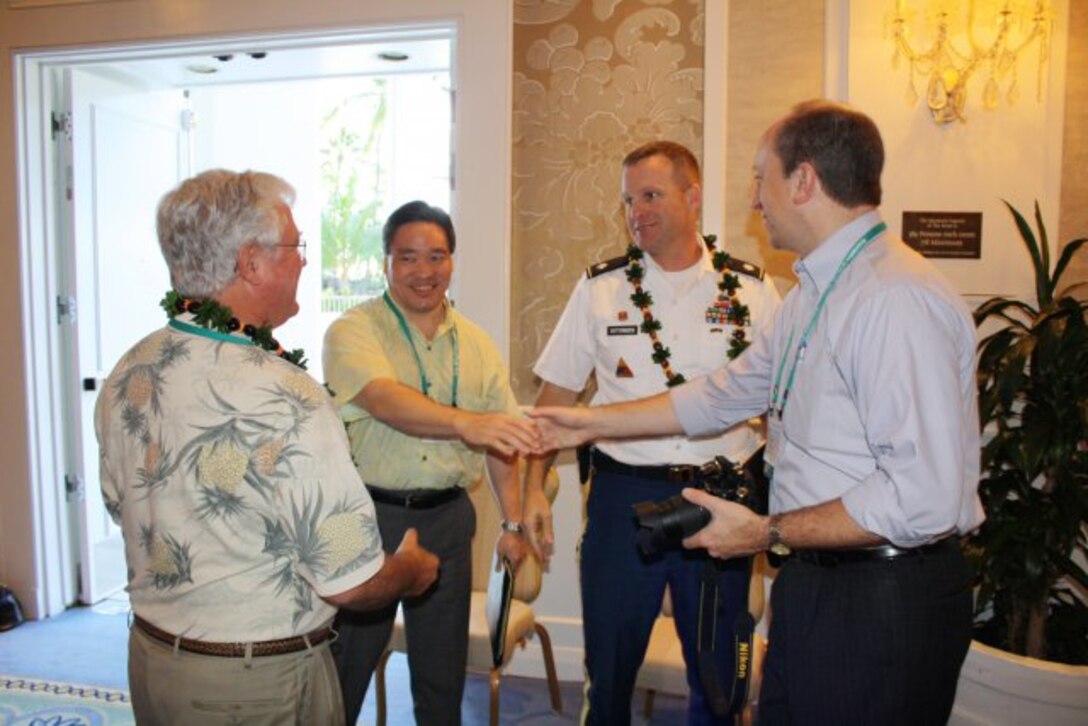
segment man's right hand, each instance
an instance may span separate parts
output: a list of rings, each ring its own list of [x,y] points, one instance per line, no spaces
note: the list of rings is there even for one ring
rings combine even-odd
[[[596,438],[596,427],[600,414],[600,409],[592,407],[541,406],[529,410],[528,415],[536,421],[540,431],[540,442],[543,450],[548,451],[575,447]]]
[[[439,560],[437,556],[419,545],[417,531],[413,528],[409,528],[406,532],[393,556],[405,566],[411,574],[411,579],[404,593],[405,596],[416,596],[425,592],[436,580],[438,576]]]
[[[517,455],[529,455],[540,450],[539,432],[536,423],[530,419],[508,415],[504,413],[479,413],[460,410],[453,420],[453,426],[459,438],[469,445],[494,451],[507,458]]]

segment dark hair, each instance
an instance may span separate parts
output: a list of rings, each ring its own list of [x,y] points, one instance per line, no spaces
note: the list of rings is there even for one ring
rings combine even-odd
[[[701,177],[699,164],[693,153],[686,147],[676,142],[661,140],[647,143],[640,146],[627,154],[623,161],[623,168],[631,166],[648,158],[659,155],[668,158],[673,166],[675,175],[682,186],[687,187],[701,182]]]
[[[423,222],[435,224],[445,232],[448,250],[451,254],[455,251],[456,237],[452,221],[448,213],[442,209],[428,204],[420,200],[415,200],[402,205],[389,216],[383,227],[382,233],[383,249],[384,254],[389,254],[394,236],[400,227],[415,222]]]
[[[831,199],[849,208],[865,205],[880,205],[882,194],[880,179],[884,161],[884,148],[879,131],[872,119],[860,112],[843,105],[823,100],[815,100],[796,105],[789,115],[779,122],[774,133],[773,146],[782,163],[784,173],[789,176],[801,163],[808,162],[813,166],[825,191]]]

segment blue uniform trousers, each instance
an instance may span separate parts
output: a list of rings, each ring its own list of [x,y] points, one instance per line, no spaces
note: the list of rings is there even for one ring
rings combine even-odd
[[[655,619],[660,612],[666,583],[670,587],[677,630],[682,644],[690,693],[688,724],[732,723],[714,716],[705,699],[697,668],[699,585],[707,558],[705,551],[689,552],[679,547],[651,557],[644,556],[637,547],[637,525],[631,506],[646,501],[659,501],[679,494],[682,487],[673,483],[599,471],[594,475],[587,504],[587,521],[581,544],[581,577],[587,692],[583,723],[615,725],[630,724],[634,686]],[[728,696],[734,669],[733,624],[738,614],[747,607],[749,564],[747,558],[724,562],[718,572],[720,599],[717,634],[718,675],[723,679],[722,688]]]

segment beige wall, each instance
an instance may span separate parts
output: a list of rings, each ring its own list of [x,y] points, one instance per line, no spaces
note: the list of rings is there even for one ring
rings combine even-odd
[[[726,166],[725,238],[736,255],[766,267],[769,273],[790,285],[796,280],[790,267],[794,256],[770,248],[759,218],[749,210],[752,161],[760,136],[768,126],[800,100],[824,96],[824,0],[798,0],[788,3],[767,3],[760,0],[732,0],[729,4],[727,130]]]

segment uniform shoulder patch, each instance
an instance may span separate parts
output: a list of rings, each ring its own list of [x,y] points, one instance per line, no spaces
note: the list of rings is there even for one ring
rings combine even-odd
[[[750,276],[760,280],[764,279],[765,273],[763,269],[752,263],[740,259],[733,256],[730,256],[725,266],[732,272]]]
[[[591,279],[604,273],[618,269],[626,266],[629,260],[625,254],[617,257],[595,263],[586,268],[586,277]]]

